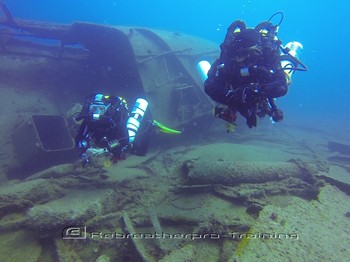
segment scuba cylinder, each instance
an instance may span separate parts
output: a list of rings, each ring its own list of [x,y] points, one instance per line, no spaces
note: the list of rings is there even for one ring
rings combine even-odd
[[[286,44],[287,45],[284,47],[289,49],[289,54],[299,59],[302,51],[303,50],[303,46],[300,42],[294,41],[292,42],[290,42]]]
[[[148,102],[144,99],[139,97],[136,101],[129,117],[126,124],[128,132],[129,138],[129,143],[135,142],[134,141],[137,133],[144,115],[146,110],[148,106]]]
[[[207,79],[208,76],[207,75],[209,70],[211,66],[209,62],[205,60],[201,60],[203,61],[198,62],[197,67],[197,69],[203,82]]]
[[[301,63],[299,60],[301,53],[303,49],[303,45],[300,42],[294,41],[286,44],[284,48],[283,47],[283,52],[287,54],[288,55],[282,56],[281,65],[285,72],[289,83],[291,82],[291,78],[293,74]]]

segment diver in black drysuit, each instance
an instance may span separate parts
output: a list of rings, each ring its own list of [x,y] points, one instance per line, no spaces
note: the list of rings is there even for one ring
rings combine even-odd
[[[254,28],[247,28],[243,21],[237,20],[230,25],[224,41],[220,46],[221,50],[220,58],[215,61],[208,73],[208,77],[204,83],[205,91],[211,98],[217,102],[228,106],[231,111],[235,113],[238,112],[247,119],[247,124],[250,128],[257,125],[257,116],[271,115],[275,122],[283,120],[283,112],[275,105],[274,98],[280,97],[286,95],[288,88],[286,76],[280,62],[280,47],[281,43],[276,37],[276,27],[269,22],[265,22],[261,23]]]

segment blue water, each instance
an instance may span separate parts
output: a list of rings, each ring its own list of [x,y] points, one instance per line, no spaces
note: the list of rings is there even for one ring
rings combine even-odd
[[[122,1],[112,0],[76,0],[72,1],[58,0],[45,1],[41,0],[6,0],[5,2],[15,17],[56,22],[69,23],[76,21],[85,21],[106,24],[149,27],[174,31],[195,35],[212,40],[220,44],[225,35],[226,29],[233,20],[242,19],[250,26],[254,26],[261,21],[266,20],[277,11],[284,11],[285,19],[279,30],[279,38],[285,43],[294,40],[302,42],[304,46],[302,60],[309,68],[308,73],[298,72],[294,75],[293,83],[287,96],[279,99],[279,104],[290,118],[299,119],[304,122],[311,120],[320,121],[324,125],[335,125],[345,128],[349,127],[350,97],[350,86],[348,62],[350,58],[350,53],[347,46],[350,36],[350,31],[347,20],[350,4],[347,0],[329,1],[303,0],[286,1],[276,0],[229,0],[213,1],[181,0],[177,1],[157,0],[126,0]]]
[[[285,15],[283,23],[280,27],[278,36],[284,44],[290,41],[300,41],[304,46],[304,50],[300,59],[310,68],[307,72],[296,72],[293,76],[293,81],[287,95],[278,99],[277,103],[285,113],[285,118],[281,125],[299,122],[314,128],[334,131],[335,137],[338,138],[337,133],[340,129],[346,130],[350,128],[350,70],[347,65],[350,60],[350,52],[347,45],[350,41],[350,29],[348,20],[350,7],[350,0],[331,1],[327,0],[296,0],[292,1],[280,0],[218,0],[212,1],[204,0],[200,1],[194,0],[92,0],[3,0],[15,18],[27,19],[69,24],[78,21],[90,22],[109,25],[119,25],[145,27],[179,32],[205,38],[217,43],[218,49],[225,36],[227,27],[236,19],[243,19],[248,25],[252,27],[261,22],[266,20],[277,11],[282,11]],[[300,247],[308,247],[310,260],[316,251],[311,250],[320,243],[313,236],[321,233],[330,239],[346,239],[346,230],[342,233],[343,224],[337,224],[332,228],[325,220],[334,215],[337,221],[342,221],[343,214],[348,214],[350,209],[346,207],[340,212],[341,207],[336,206],[323,216],[320,223],[312,223],[310,227],[304,225],[295,229],[301,230],[304,239]],[[135,196],[129,197],[127,190],[136,188],[138,182],[130,184],[116,181],[116,187],[122,194],[119,199],[123,200],[117,206],[129,211],[134,209],[143,201],[138,201],[129,205],[130,199],[138,199],[143,197],[143,192],[148,192],[145,196],[145,203],[151,199],[150,194],[158,188],[157,184],[151,186],[150,193],[147,187],[157,176],[147,181],[143,176],[141,181],[146,181],[140,190],[135,190]],[[316,143],[304,143],[307,138],[312,136],[298,137],[298,132],[295,136],[296,144],[307,145],[306,154],[301,154],[301,158],[310,156],[316,158],[319,153],[321,160],[329,153],[311,149]],[[320,244],[321,247],[326,246],[325,254],[329,256],[323,260],[331,260],[333,247],[335,256],[345,254],[343,261],[346,261],[346,252],[337,254],[335,246],[337,241],[331,241],[329,248],[326,244]],[[43,237],[40,244],[43,248],[47,248],[47,252],[42,252],[44,257],[57,251],[53,244],[54,239],[46,241]],[[30,236],[17,244],[17,248],[27,252],[26,241],[41,238],[43,235],[34,235],[29,231]],[[168,161],[165,154],[173,155],[172,151],[164,151],[165,167],[169,161],[173,165],[177,159],[176,154],[182,154],[182,151],[174,151],[174,159],[170,156]],[[128,247],[117,246],[110,248],[107,245],[106,250],[113,256],[113,249],[118,255],[123,254]],[[105,252],[97,243],[89,243],[88,247],[96,245],[90,259],[97,256],[99,252]],[[322,199],[313,206],[328,211],[330,204]],[[335,174],[341,169],[333,169],[336,165],[330,164],[332,169],[329,174],[337,179],[346,173]],[[293,246],[290,252],[281,252],[282,255],[298,254],[297,255],[305,254]],[[15,199],[14,212],[26,212],[26,207],[19,206],[17,211],[18,200]],[[301,213],[294,216],[314,218],[313,214],[320,214],[315,208],[310,215]],[[338,229],[334,232],[324,232],[315,228],[324,225],[329,229]],[[6,144],[2,143],[5,149],[0,155],[0,159],[7,159],[8,154]],[[9,238],[10,243],[14,243],[12,239],[19,239],[20,234],[9,231],[4,233],[4,240],[9,232],[18,238]],[[248,159],[250,148],[240,156],[232,159]],[[81,253],[85,258],[89,253],[88,248],[83,247],[76,253]],[[17,215],[10,212],[5,221],[11,226],[12,215],[16,219]],[[294,143],[287,142],[282,148],[288,149],[289,145],[293,153]],[[81,176],[82,183],[89,181],[90,172],[84,181],[84,175]],[[138,217],[143,211],[142,207],[134,216],[140,221]],[[290,202],[283,198],[280,204],[284,206]],[[68,185],[63,179],[57,187]],[[160,188],[164,188],[164,177],[160,181]],[[158,159],[154,165],[156,171],[163,166],[157,166]],[[218,250],[231,250],[232,247],[227,246]],[[252,152],[252,157],[259,156],[259,152]],[[336,191],[326,189],[331,193],[321,194],[327,196]],[[304,204],[295,207],[301,212]],[[2,207],[2,213],[7,212],[6,205]],[[322,150],[325,146],[325,140],[321,140]],[[345,156],[338,161],[349,161]],[[34,246],[29,245],[30,249],[38,245],[35,240]],[[5,261],[2,255],[0,251],[0,261]],[[158,154],[148,159],[157,159]],[[67,187],[67,192],[76,187]],[[295,148],[295,152],[299,152],[299,146]],[[164,200],[171,199],[169,194]],[[3,175],[0,170],[0,182]],[[169,181],[178,181],[176,177]],[[167,207],[162,201],[161,206]],[[275,254],[279,255],[278,247]],[[236,152],[232,156],[241,154]],[[269,221],[277,225],[276,221]],[[67,250],[71,249],[68,243]],[[37,251],[33,249],[34,256]],[[350,144],[347,140],[343,143]],[[283,157],[284,150],[280,153]],[[339,199],[337,194],[334,199]],[[77,173],[78,179],[81,173]],[[202,203],[202,197],[198,198]],[[312,242],[307,243],[309,238]],[[294,219],[292,214],[290,220]],[[243,221],[248,224],[252,222]],[[115,173],[119,176],[119,171]],[[295,200],[291,200],[292,205]]]

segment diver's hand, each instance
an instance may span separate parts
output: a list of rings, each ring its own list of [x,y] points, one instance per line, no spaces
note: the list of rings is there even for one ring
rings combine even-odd
[[[242,101],[243,103],[254,104],[259,102],[262,96],[261,92],[257,89],[253,87],[247,87],[243,89],[242,96]]]
[[[257,118],[254,112],[253,114],[252,114],[246,118],[247,120],[247,124],[249,128],[256,127],[257,125]]]
[[[272,118],[274,122],[279,122],[283,120],[284,116],[283,111],[279,109],[274,109],[276,110],[273,110],[272,114]]]
[[[248,49],[251,56],[253,56],[257,57],[262,55],[263,54],[263,50],[262,52],[261,48],[254,46],[250,47]]]
[[[272,78],[272,74],[270,70],[263,66],[255,66],[253,67],[249,67],[249,76],[253,77],[254,78],[259,81],[263,82],[267,82],[268,81]]]
[[[83,167],[84,167],[91,162],[92,157],[97,156],[103,154],[107,154],[110,152],[105,148],[94,148],[90,147],[85,151],[80,154],[80,159],[81,157]]]
[[[108,150],[105,148],[93,148],[91,147],[86,150],[86,154],[91,157],[92,156],[100,155],[106,153],[108,153]]]

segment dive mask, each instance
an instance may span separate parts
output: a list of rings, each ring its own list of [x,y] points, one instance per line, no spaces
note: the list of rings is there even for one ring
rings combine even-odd
[[[110,105],[100,104],[91,104],[89,108],[89,111],[91,114],[102,115],[106,112],[109,106]]]
[[[235,48],[248,48],[253,46],[259,43],[260,39],[260,35],[259,32],[254,29],[246,29],[246,30],[236,33],[235,36],[234,40]]]

